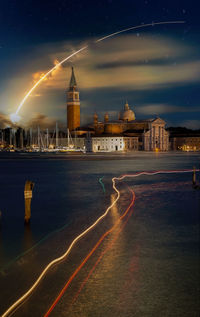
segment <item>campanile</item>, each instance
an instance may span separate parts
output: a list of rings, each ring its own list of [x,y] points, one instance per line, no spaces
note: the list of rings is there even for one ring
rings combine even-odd
[[[80,107],[79,92],[77,88],[77,85],[74,73],[74,70],[72,66],[71,80],[70,78],[70,81],[69,88],[67,92],[67,128],[71,131],[75,130],[76,128],[80,127]]]

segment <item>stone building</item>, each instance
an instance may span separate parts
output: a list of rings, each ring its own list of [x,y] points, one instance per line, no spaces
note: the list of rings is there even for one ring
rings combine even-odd
[[[193,130],[182,127],[172,127],[168,129],[170,134],[170,144],[171,150],[179,151],[200,151],[200,130]]]
[[[87,137],[86,142],[86,149],[87,151],[98,152],[111,152],[130,151],[137,151],[138,149],[138,138],[136,137],[125,137],[118,135],[106,136],[101,135],[99,136]]]
[[[105,113],[103,122],[98,120],[98,113],[94,114],[92,123],[85,126],[80,126],[80,105],[79,94],[73,68],[72,71],[69,89],[67,93],[67,126],[73,135],[75,134],[80,137],[87,136],[86,141],[86,148],[96,152],[101,151],[135,151],[139,150],[152,151],[168,151],[169,147],[169,134],[165,128],[165,121],[160,118],[156,118],[144,120],[137,120],[134,112],[130,107],[127,100],[122,111],[120,111],[117,120],[109,120],[109,113]]]

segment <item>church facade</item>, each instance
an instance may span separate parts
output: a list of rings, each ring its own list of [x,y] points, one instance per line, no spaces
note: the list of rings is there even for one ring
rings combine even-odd
[[[119,112],[118,119],[114,120],[109,120],[109,114],[105,113],[103,122],[98,120],[98,115],[96,112],[93,117],[93,122],[83,127],[80,124],[80,106],[79,93],[73,68],[68,92],[67,93],[67,126],[72,135],[76,135],[80,138],[84,138],[86,150],[94,152],[105,152],[128,151],[135,151],[139,150],[150,151],[169,151],[169,134],[165,128],[166,124],[164,120],[158,117],[144,120],[136,120],[135,114],[128,104],[128,102],[126,102],[123,110]]]

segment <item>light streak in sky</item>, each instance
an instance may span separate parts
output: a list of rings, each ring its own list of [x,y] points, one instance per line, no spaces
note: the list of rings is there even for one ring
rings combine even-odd
[[[138,177],[142,175],[148,175],[150,176],[158,174],[162,174],[183,173],[189,173],[193,172],[193,169],[190,169],[186,170],[174,170],[168,171],[164,170],[152,172],[148,172],[144,171],[142,172],[138,172],[134,174],[126,174],[119,177],[113,177],[112,180],[113,188],[117,194],[117,196],[115,199],[102,215],[90,226],[84,231],[75,238],[70,245],[64,254],[57,258],[56,258],[48,264],[39,276],[33,285],[29,288],[27,292],[25,293],[15,302],[3,313],[2,317],[6,317],[7,316],[15,309],[33,292],[40,282],[44,276],[51,267],[56,264],[62,260],[68,255],[75,244],[84,236],[96,226],[102,219],[106,217],[106,216],[115,204],[116,204],[120,197],[120,192],[116,187],[116,181],[120,181],[126,178],[131,178]]]
[[[26,100],[33,91],[48,75],[65,62],[80,52],[86,49],[90,45],[86,45],[70,55],[57,64],[40,78],[32,88],[30,89],[21,102],[16,111],[16,113],[11,114],[10,117],[13,122],[15,122],[19,121],[20,117],[18,114],[21,108]],[[135,26],[118,31],[103,37],[93,42],[96,43],[97,43],[109,38],[128,31],[137,29],[142,28],[158,25],[175,24],[182,24],[186,22],[184,21],[163,21],[159,22],[154,22],[146,24],[142,24],[137,26]]]
[[[133,197],[132,195],[132,200],[130,204],[122,216],[119,217],[119,218],[113,227],[103,234],[91,251],[88,254],[77,268],[68,280],[67,282],[55,300],[47,312],[44,316],[44,317],[48,317],[67,289],[73,280],[79,272],[81,269],[92,255],[103,241],[118,225],[122,219],[126,216],[130,209],[133,205],[135,200],[135,195],[133,191],[131,190]]]
[[[186,22],[184,21],[164,21],[162,22],[155,22],[154,24],[154,22],[146,24],[138,25],[140,26],[135,26],[121,30],[113,33],[109,35],[103,37],[97,40],[96,39],[96,43],[102,41],[106,39],[114,36],[131,30],[147,27],[156,25],[173,24],[182,24]]]
[[[70,55],[57,64],[39,79],[36,83],[29,91],[23,99],[20,104],[16,112],[16,114],[17,116],[19,112],[24,103],[29,96],[38,85],[53,71],[66,61],[80,52],[86,49],[89,46],[85,46],[83,47]]]

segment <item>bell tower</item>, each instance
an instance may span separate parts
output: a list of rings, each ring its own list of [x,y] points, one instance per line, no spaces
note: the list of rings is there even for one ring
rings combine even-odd
[[[80,127],[80,107],[79,92],[77,88],[77,85],[74,73],[74,70],[72,66],[71,80],[70,78],[70,81],[69,88],[67,92],[67,128],[71,131],[75,130],[76,128]]]

